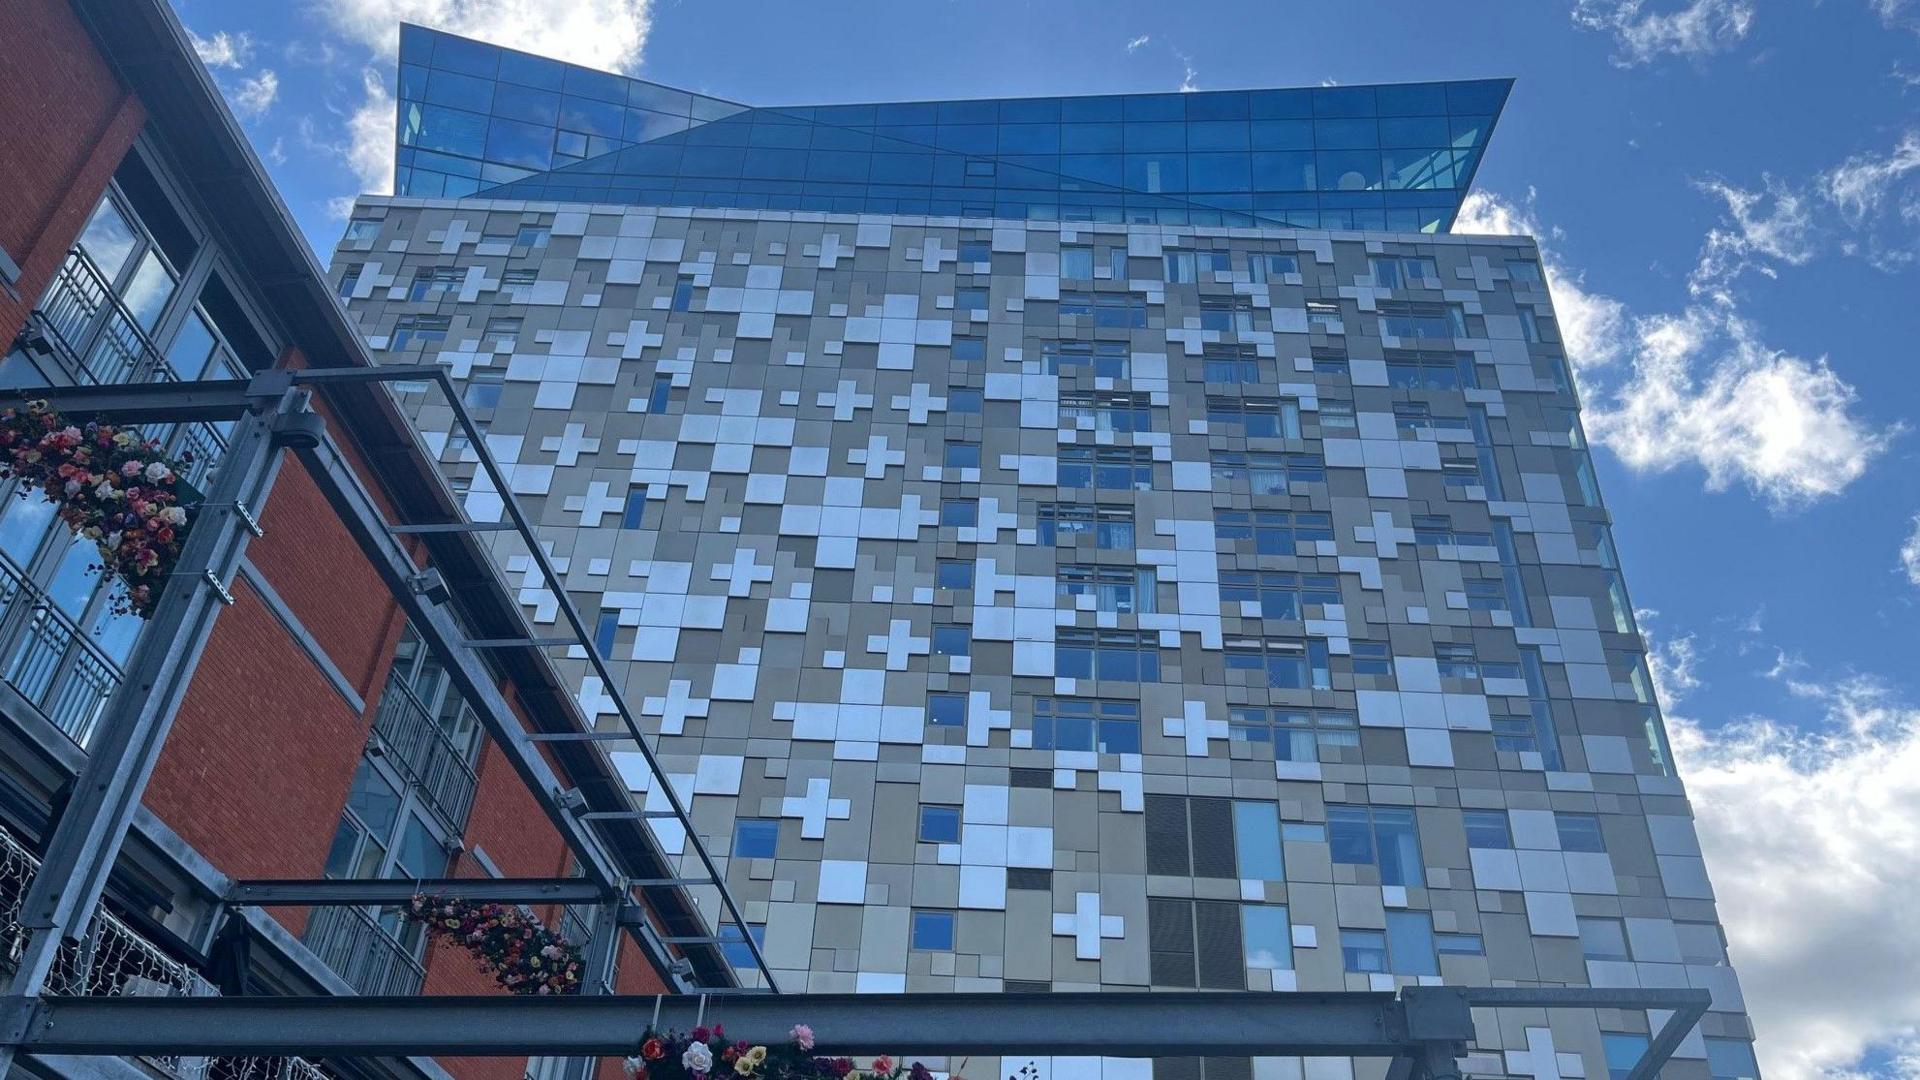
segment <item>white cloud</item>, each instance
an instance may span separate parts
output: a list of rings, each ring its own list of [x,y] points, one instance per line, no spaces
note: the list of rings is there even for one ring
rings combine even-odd
[[[1902,572],[1910,584],[1920,588],[1920,514],[1916,514],[1912,521],[1912,531],[1899,547],[1899,559]]]
[[[225,31],[216,32],[209,38],[203,38],[189,30],[188,35],[199,59],[209,68],[238,68],[244,65],[252,50],[252,41],[247,33],[230,34]]]
[[[1543,261],[1564,327],[1569,355],[1587,397],[1585,417],[1589,434],[1636,470],[1663,472],[1688,464],[1702,469],[1710,491],[1741,482],[1779,508],[1796,506],[1844,491],[1884,449],[1897,428],[1877,429],[1855,415],[1857,393],[1821,359],[1808,360],[1768,348],[1725,286],[1696,293],[1677,313],[1638,315],[1613,298],[1587,290],[1580,275],[1567,269],[1544,247]],[[1761,217],[1749,202],[1703,251],[1703,260],[1737,250],[1747,260],[1775,251],[1798,254],[1794,233],[1775,222],[1780,209]],[[1482,191],[1467,198],[1455,231],[1543,234],[1529,200],[1520,205]]]
[[[1853,156],[1821,177],[1820,184],[1824,194],[1843,212],[1851,223],[1858,224],[1877,211],[1892,197],[1899,199],[1898,186],[1906,175],[1920,169],[1920,132],[1910,131],[1885,155],[1862,154]],[[1917,212],[1908,191],[1908,201],[1902,201],[1899,209],[1901,214],[1910,218]]]
[[[364,95],[361,103],[348,118],[346,157],[363,193],[383,194],[391,192],[394,169],[396,102],[379,71],[367,67],[362,72]],[[353,202],[349,197],[331,204],[336,217],[345,217]]]
[[[397,52],[399,22],[410,22],[577,64],[608,69],[629,69],[639,61],[650,27],[650,0],[327,0],[323,16],[346,36],[385,58]]]
[[[1911,932],[1913,883],[1920,880],[1920,710],[1874,679],[1855,677],[1828,684],[1793,682],[1788,689],[1822,708],[1824,723],[1811,732],[1758,717],[1714,729],[1671,716],[1667,719],[1680,773],[1686,782],[1736,968],[1757,1030],[1762,1072],[1774,1080],[1836,1080],[1870,1075],[1860,1058],[1873,1049],[1894,1059],[1884,1077],[1920,1075],[1920,984],[1911,977],[1920,967],[1920,934]]]
[[[256,75],[242,79],[230,95],[234,107],[243,117],[256,118],[265,114],[277,98],[279,87],[278,75],[271,69],[261,69]]]
[[[1640,608],[1635,611],[1635,618],[1646,640],[1649,673],[1653,680],[1658,701],[1669,710],[1703,684],[1696,669],[1701,655],[1695,635],[1690,632],[1670,637],[1658,634],[1650,628],[1660,614],[1654,609]]]
[[[1125,50],[1129,53],[1135,52],[1150,43],[1151,39],[1150,35],[1142,34],[1128,41],[1125,46]]]
[[[1581,28],[1611,33],[1619,51],[1611,58],[1617,66],[1628,67],[1647,63],[1664,55],[1696,57],[1724,50],[1744,39],[1751,27],[1756,9],[1749,0],[1694,0],[1671,12],[1646,12],[1644,0],[1577,0],[1572,11],[1573,22]]]
[[[1179,92],[1186,93],[1194,92],[1199,89],[1196,82],[1197,72],[1191,56],[1179,50],[1174,50],[1175,54],[1182,64],[1183,72],[1182,80],[1178,88]]]
[[[1750,191],[1716,178],[1696,182],[1696,188],[1721,200],[1731,220],[1710,230],[1689,283],[1695,294],[1726,298],[1735,279],[1750,269],[1768,276],[1777,276],[1771,262],[1801,265],[1813,258],[1815,251],[1813,218],[1802,195],[1768,175],[1763,175],[1763,191]]]

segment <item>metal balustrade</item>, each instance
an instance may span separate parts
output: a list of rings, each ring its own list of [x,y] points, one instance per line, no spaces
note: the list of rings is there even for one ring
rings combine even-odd
[[[88,743],[101,710],[122,679],[119,670],[71,619],[53,605],[39,588],[22,577],[11,565],[0,559],[0,616],[11,614],[17,607],[31,613],[19,616],[13,642],[5,647],[0,676],[66,735],[84,748]]]
[[[347,906],[313,908],[303,939],[310,949],[338,975],[362,995],[411,995],[419,993],[425,978],[424,967],[411,949],[391,934],[366,908]]]
[[[441,725],[398,679],[390,679],[377,709],[372,728],[379,745],[406,774],[436,811],[443,815],[456,834],[464,830],[477,785],[477,776],[466,754],[450,739]]]
[[[103,997],[216,997],[219,991],[191,967],[169,956],[103,906],[78,942],[66,942],[46,982],[46,993],[54,995]],[[326,1072],[298,1057],[148,1057],[143,1060],[182,1080],[332,1080]],[[0,828],[0,969],[12,970],[28,935],[19,922],[21,906],[41,861],[6,830]]]

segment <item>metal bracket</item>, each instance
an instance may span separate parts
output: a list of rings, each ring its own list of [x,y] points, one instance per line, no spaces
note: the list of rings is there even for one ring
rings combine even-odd
[[[204,580],[208,584],[224,606],[232,606],[235,602],[234,596],[219,580],[212,569],[208,568],[203,573]]]

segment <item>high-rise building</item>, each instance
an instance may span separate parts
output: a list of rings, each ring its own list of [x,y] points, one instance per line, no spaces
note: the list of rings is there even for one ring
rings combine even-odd
[[[1532,240],[1447,233],[1509,88],[1503,81],[925,103],[749,107],[408,27],[400,51],[397,195],[361,197],[332,262],[333,279],[371,347],[392,363],[440,363],[457,379],[626,694],[635,699],[785,988],[818,991],[1109,989],[1382,990],[1412,984],[1708,988],[1714,1006],[1664,1073],[1693,1080],[1756,1076],[1746,1018],[1589,459],[1566,355]],[[1648,1041],[1647,1014],[1512,1012],[1483,1025],[1474,1075],[1621,1077]],[[443,405],[402,398],[476,519],[500,511]],[[1298,1061],[1159,1061],[1161,1077],[1301,1076]],[[555,621],[557,599],[528,577],[518,599],[535,624]],[[577,656],[562,663],[590,712],[607,690]],[[504,534],[494,552],[509,573],[529,571],[529,553]],[[1315,1062],[1307,1076],[1346,1076],[1344,1063]]]

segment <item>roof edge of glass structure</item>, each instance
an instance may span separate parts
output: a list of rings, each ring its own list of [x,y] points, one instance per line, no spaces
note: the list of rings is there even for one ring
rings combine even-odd
[[[405,195],[752,209],[785,209],[997,218],[1434,232],[1450,229],[1514,83],[1511,77],[1421,83],[803,105],[752,106],[402,23],[397,103],[395,192]]]

